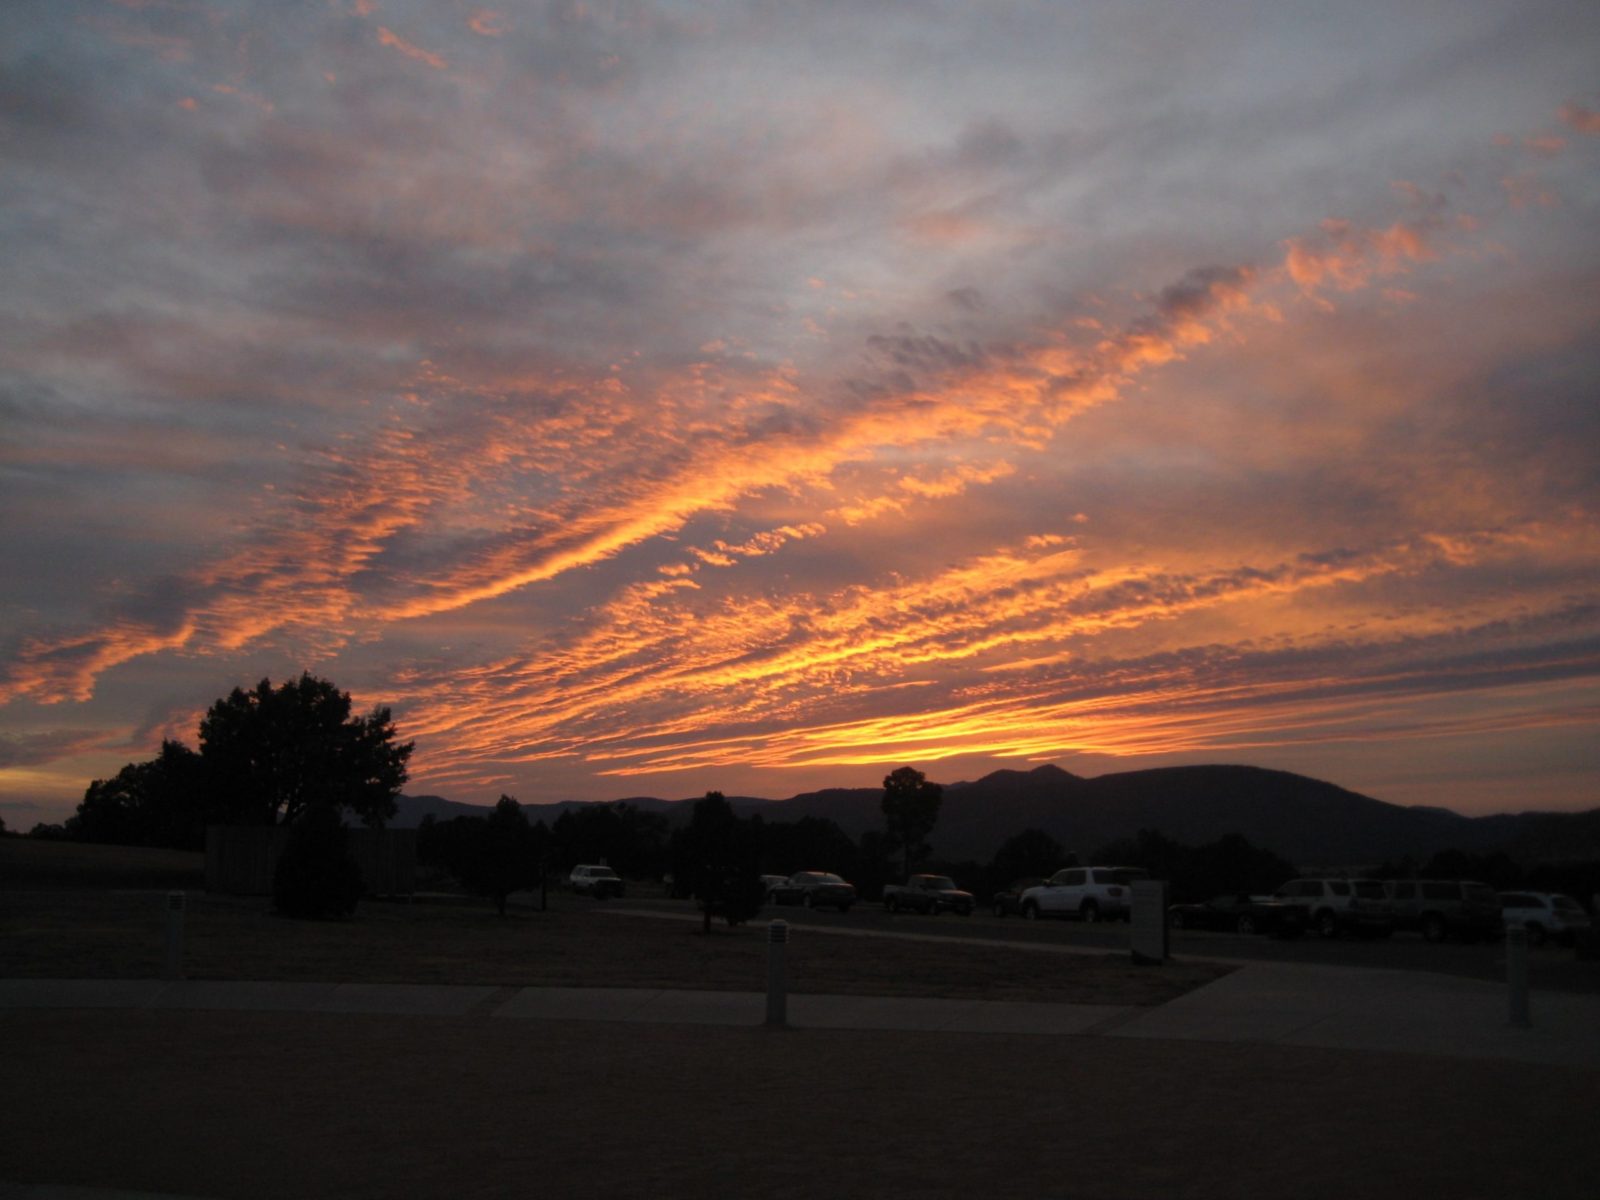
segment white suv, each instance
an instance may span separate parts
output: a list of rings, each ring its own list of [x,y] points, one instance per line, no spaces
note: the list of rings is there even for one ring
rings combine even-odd
[[[1564,944],[1571,943],[1579,931],[1586,930],[1591,926],[1590,917],[1576,900],[1562,894],[1503,892],[1499,894],[1505,925],[1522,924],[1526,929],[1529,943],[1535,946],[1542,945],[1547,938],[1553,938]]]
[[[1393,932],[1395,924],[1394,910],[1384,884],[1378,881],[1341,878],[1303,878],[1288,881],[1273,893],[1276,899],[1304,905],[1308,911],[1310,928],[1324,938],[1332,938],[1343,932],[1385,937]]]
[[[1020,906],[1023,917],[1033,919],[1047,916],[1076,917],[1087,922],[1115,919],[1129,919],[1131,912],[1132,882],[1149,878],[1148,872],[1140,868],[1120,867],[1069,867],[1058,871],[1044,883],[1027,889],[1022,894]]]

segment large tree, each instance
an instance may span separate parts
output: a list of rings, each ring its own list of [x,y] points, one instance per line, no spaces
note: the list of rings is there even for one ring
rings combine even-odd
[[[906,875],[910,874],[915,861],[927,853],[926,839],[936,825],[942,801],[942,786],[928,782],[923,773],[910,767],[901,767],[885,777],[881,804],[889,837],[903,849]]]
[[[219,818],[242,823],[288,824],[310,808],[348,809],[368,825],[380,825],[396,812],[395,798],[404,783],[413,743],[397,743],[389,709],[381,706],[365,716],[351,716],[351,697],[327,681],[305,673],[274,688],[267,678],[249,691],[237,688],[210,708],[200,724],[200,751]]]

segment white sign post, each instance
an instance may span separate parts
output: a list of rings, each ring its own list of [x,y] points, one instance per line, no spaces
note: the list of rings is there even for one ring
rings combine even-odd
[[[1130,937],[1132,956],[1134,963],[1160,965],[1168,958],[1167,884],[1159,880],[1139,880],[1132,884],[1133,895]]]

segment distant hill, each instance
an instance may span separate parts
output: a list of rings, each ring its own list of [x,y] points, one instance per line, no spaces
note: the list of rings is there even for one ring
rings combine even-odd
[[[1469,818],[1442,808],[1395,806],[1304,775],[1247,766],[1219,765],[1163,768],[1083,778],[1049,764],[1029,771],[1001,770],[974,781],[946,784],[940,819],[931,839],[937,857],[987,861],[1006,839],[1027,828],[1043,829],[1080,856],[1143,829],[1155,829],[1184,844],[1199,845],[1233,832],[1304,867],[1361,865],[1409,854],[1422,859],[1449,847],[1479,853],[1504,849],[1522,864],[1600,857],[1600,808],[1582,813],[1528,813]],[[834,820],[852,837],[882,826],[880,788],[835,788],[801,794],[784,800],[730,797],[736,811],[789,822],[809,816]],[[427,811],[440,818],[486,810],[434,797],[401,797],[396,825],[415,825]],[[675,816],[688,814],[688,802],[635,797],[626,803]],[[529,817],[551,821],[574,803],[530,807]]]

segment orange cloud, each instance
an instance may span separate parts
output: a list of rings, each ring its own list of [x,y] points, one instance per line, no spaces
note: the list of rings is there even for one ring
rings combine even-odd
[[[954,497],[1010,475],[1014,456],[1043,449],[1080,412],[1115,400],[1147,370],[1181,358],[1245,318],[1271,319],[1273,308],[1257,298],[1267,280],[1245,266],[1192,271],[1119,330],[1105,321],[1089,346],[1070,316],[1033,342],[999,349],[952,345],[926,335],[876,339],[890,370],[865,400],[830,405],[827,383],[800,382],[791,368],[704,362],[630,382],[630,369],[592,380],[458,380],[425,366],[393,426],[360,447],[331,451],[300,491],[265,506],[255,538],[189,575],[181,635],[135,636],[113,623],[104,634],[37,640],[12,666],[12,693],[54,698],[85,696],[104,667],[154,649],[234,651],[271,637],[293,637],[304,654],[325,654],[396,621],[437,617],[604,561],[653,539],[671,536],[698,515],[731,511],[745,498],[777,489],[826,495],[852,470],[875,486],[835,510],[847,525]],[[1286,257],[1287,276],[1308,292],[1328,284],[1345,290],[1433,255],[1422,226],[1403,223],[1372,231],[1328,221],[1317,238],[1291,240]],[[797,524],[736,544],[718,543],[697,553],[699,561],[727,567],[810,531]],[[533,419],[519,403],[493,404],[492,385],[509,397],[550,392],[582,398]],[[433,546],[424,568],[389,561],[401,544]],[[912,450],[933,464],[918,470],[885,469]],[[458,394],[479,417],[460,427],[452,403]],[[52,664],[52,647],[61,649],[73,668]],[[90,643],[108,647],[106,654],[71,653]],[[648,447],[649,470],[639,470],[640,447]]]
[[[486,37],[499,37],[506,32],[503,13],[488,9],[480,9],[471,14],[467,24],[473,32]]]
[[[933,212],[919,215],[905,220],[902,226],[914,237],[923,241],[947,244],[953,244],[972,241],[983,235],[987,230],[985,225],[969,216],[954,212]]]
[[[1575,102],[1563,105],[1559,112],[1560,119],[1571,128],[1579,132],[1590,135],[1600,135],[1600,113]]]
[[[1539,527],[1410,538],[1360,555],[1345,553],[1194,575],[1149,568],[1095,569],[1057,534],[921,576],[846,588],[833,593],[690,600],[673,581],[627,587],[571,643],[546,642],[475,672],[407,679],[428,738],[472,771],[480,764],[576,756],[616,775],[748,765],[787,767],[933,759],[967,753],[1056,756],[1077,749],[1116,754],[1220,744],[1267,726],[1289,741],[1297,724],[1332,720],[1344,676],[1317,683],[1297,667],[1291,679],[1195,679],[1184,659],[1149,654],[1165,644],[1160,630],[1196,621],[1238,630],[1248,645],[1271,632],[1284,648],[1341,660],[1350,654],[1337,603],[1324,617],[1318,606],[1378,580],[1505,560],[1553,536]],[[1370,620],[1364,641],[1402,647],[1430,637],[1455,637],[1471,609],[1395,615],[1387,628]],[[1115,646],[1141,646],[1130,667],[1117,667]],[[1091,688],[1075,682],[1078,661],[1090,660]],[[923,690],[933,689],[953,702],[929,706]],[[1405,690],[1403,671],[1381,687]]]
[[[1433,222],[1398,222],[1385,229],[1359,229],[1344,221],[1331,219],[1323,222],[1320,236],[1286,239],[1284,266],[1290,278],[1309,296],[1326,286],[1349,292],[1366,286],[1373,277],[1405,272],[1409,263],[1428,261],[1437,256],[1427,240]]]
[[[377,32],[379,43],[397,50],[407,57],[436,69],[445,69],[448,65],[441,56],[421,48],[406,40],[385,27],[379,26]]]

